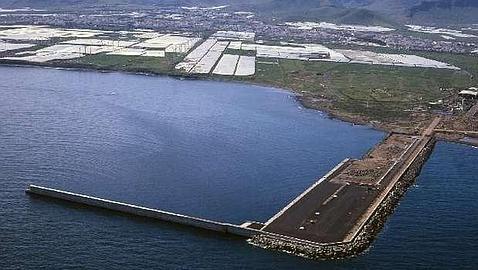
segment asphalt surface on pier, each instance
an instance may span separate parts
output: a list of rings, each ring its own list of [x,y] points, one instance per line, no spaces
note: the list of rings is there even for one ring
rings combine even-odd
[[[355,223],[366,210],[377,195],[377,191],[369,188],[356,185],[347,186],[337,193],[337,197],[326,202],[335,192],[341,188],[341,185],[332,183],[328,181],[319,185],[291,207],[283,214],[266,226],[263,230],[279,234],[315,242],[338,242],[343,240]]]
[[[303,195],[293,204],[283,209],[281,213],[270,219],[262,230],[274,233],[319,243],[330,243],[343,241],[356,230],[357,226],[386,188],[392,184],[394,177],[404,161],[410,158],[410,154],[416,149],[418,139],[414,136],[399,134],[393,134],[388,137],[361,160],[350,161],[344,164],[334,173]],[[367,174],[373,175],[367,178]],[[374,181],[370,181],[373,177]]]

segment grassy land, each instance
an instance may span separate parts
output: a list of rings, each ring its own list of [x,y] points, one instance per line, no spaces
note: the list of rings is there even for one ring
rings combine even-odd
[[[478,55],[455,54],[447,53],[420,52],[413,53],[414,54],[436,60],[448,63],[454,65],[463,69],[470,76],[466,79],[466,83],[477,86],[478,84]]]
[[[445,98],[454,90],[440,90],[454,88],[459,89],[470,86],[469,74],[461,71],[442,70],[434,69],[379,66],[356,64],[347,64],[320,62],[307,62],[291,60],[278,60],[279,65],[263,64],[257,64],[257,72],[252,81],[283,87],[331,101],[333,108],[352,114],[358,114],[374,120],[383,120],[403,117],[409,115],[408,111],[427,104],[427,102]]]

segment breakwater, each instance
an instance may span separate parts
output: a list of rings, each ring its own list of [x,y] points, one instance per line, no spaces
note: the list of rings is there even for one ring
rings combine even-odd
[[[34,185],[30,185],[26,190],[27,193],[42,196],[58,199],[71,202],[110,210],[137,216],[145,217],[167,222],[213,231],[245,237],[251,237],[258,233],[256,230],[242,227],[238,225],[213,221],[205,219],[174,213],[156,209],[148,208],[100,198],[44,187]]]
[[[396,151],[397,158],[385,171],[384,175],[371,182],[361,174],[360,182],[351,185],[352,179],[343,184],[340,179],[364,161],[348,159],[344,160],[265,223],[255,222],[246,222],[241,225],[220,222],[154,209],[39,186],[31,185],[26,189],[27,193],[43,196],[153,219],[247,238],[249,243],[253,245],[313,259],[336,259],[357,255],[366,250],[383,226],[387,218],[394,210],[399,200],[420,173],[421,168],[432,151],[436,140],[431,136],[423,136],[419,139],[414,136],[391,134],[363,159],[374,158],[380,151],[390,146],[386,143],[401,141],[404,152]],[[310,215],[317,216],[312,220]],[[312,227],[318,223],[320,227]],[[374,166],[379,161],[375,160]],[[335,220],[329,218],[335,216]]]
[[[273,218],[262,230],[279,234],[293,236],[300,239],[306,239],[317,243],[313,245],[278,240],[268,235],[256,235],[249,242],[260,247],[292,253],[301,256],[315,259],[334,258],[343,258],[356,255],[364,251],[370,244],[382,227],[386,219],[394,210],[400,199],[419,174],[422,167],[432,151],[435,144],[434,129],[440,122],[441,118],[437,116],[423,132],[422,136],[396,133],[391,133],[379,144],[360,160],[343,163],[339,166],[340,170],[334,169],[331,177],[310,189],[306,195],[302,195],[278,215]]]
[[[367,208],[357,221],[349,230],[343,241],[318,241],[311,237],[307,238],[300,235],[290,235],[278,231],[268,230],[269,226],[292,208],[297,206],[303,208],[300,210],[309,211],[311,209],[304,209],[304,205],[300,205],[301,201],[312,193],[319,186],[325,182],[333,180],[342,174],[347,167],[353,165],[354,160],[347,159],[340,163],[327,174],[319,180],[263,225],[258,222],[246,222],[241,225],[220,222],[154,209],[104,199],[35,185],[31,185],[27,188],[26,193],[49,197],[90,206],[153,219],[217,232],[227,234],[231,234],[246,238],[250,244],[263,248],[270,249],[313,259],[338,259],[357,255],[366,250],[383,226],[387,218],[394,210],[400,199],[419,174],[422,166],[432,151],[436,140],[432,137],[423,137],[420,142],[415,141],[407,147],[406,154],[400,156],[406,159],[393,164],[402,168],[400,169],[387,170],[387,174],[393,171],[393,176],[396,180],[379,194],[372,206]],[[326,199],[336,198],[332,196]],[[341,186],[340,191],[345,187]]]
[[[426,138],[422,148],[417,153],[398,177],[398,181],[394,184],[367,218],[364,224],[359,228],[350,240],[326,243],[310,243],[299,241],[294,241],[278,239],[264,234],[254,236],[249,242],[254,245],[264,248],[288,253],[312,259],[338,259],[355,256],[361,253],[367,249],[383,227],[389,215],[393,213],[400,199],[414,182],[416,178],[420,173],[422,167],[432,152],[436,141],[434,138]]]
[[[51,197],[82,204],[183,225],[249,238],[249,243],[264,248],[277,250],[313,259],[342,258],[357,255],[367,248],[383,225],[388,215],[393,212],[399,200],[420,172],[422,166],[431,152],[435,143],[434,128],[440,123],[440,118],[436,118],[421,136],[398,133],[391,133],[360,160],[345,159],[265,223],[255,222],[246,222],[241,225],[218,222],[114,201],[33,185],[26,189],[28,193]]]
[[[313,246],[318,244],[305,240],[255,229],[250,227],[255,222],[246,222],[241,225],[237,225],[228,223],[214,221],[165,211],[119,202],[71,192],[34,185],[29,185],[25,191],[28,194],[56,199],[69,202],[113,211],[141,217],[150,218],[156,220],[202,229],[210,231],[238,236],[247,239],[251,239],[259,235],[264,235],[271,238],[279,240],[285,243],[293,243]]]

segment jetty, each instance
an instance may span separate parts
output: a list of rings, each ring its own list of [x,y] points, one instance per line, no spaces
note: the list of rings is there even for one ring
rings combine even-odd
[[[312,258],[341,258],[355,255],[365,250],[369,245],[383,225],[387,217],[393,210],[399,199],[414,180],[433,148],[435,141],[433,133],[440,120],[436,118],[421,136],[393,133],[389,134],[385,139],[360,160],[345,160],[336,167],[264,224],[261,230],[315,242],[315,245],[285,242],[263,235],[254,238],[252,242],[261,247],[285,251]]]
[[[422,166],[430,154],[435,143],[434,133],[442,118],[438,117],[420,134],[391,133],[371,150],[361,159],[345,159],[268,220],[264,222],[248,221],[238,225],[199,218],[169,212],[70,192],[32,185],[27,188],[27,193],[120,212],[228,234],[233,234],[247,239],[250,244],[269,249],[282,251],[314,259],[341,258],[357,255],[368,247],[382,227],[388,215],[392,213],[399,200],[420,172]]]

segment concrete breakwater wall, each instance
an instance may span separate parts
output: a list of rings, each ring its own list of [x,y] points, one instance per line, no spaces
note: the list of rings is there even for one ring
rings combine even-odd
[[[80,194],[73,193],[34,185],[30,185],[26,191],[28,193],[62,200],[94,207],[106,209],[138,216],[150,218],[162,221],[194,227],[227,234],[232,234],[248,238],[262,232],[253,229],[247,228],[232,224],[213,221],[164,211],[113,201]]]
[[[392,214],[401,198],[406,192],[409,187],[413,184],[416,178],[420,173],[422,167],[430,155],[435,145],[435,138],[427,138],[426,144],[420,152],[386,196],[368,219],[364,225],[352,240],[333,243],[318,243],[310,244],[306,242],[279,239],[269,235],[263,234],[253,236],[249,241],[253,245],[268,249],[280,251],[312,259],[337,259],[355,256],[361,253],[367,249],[383,227],[389,215]]]

